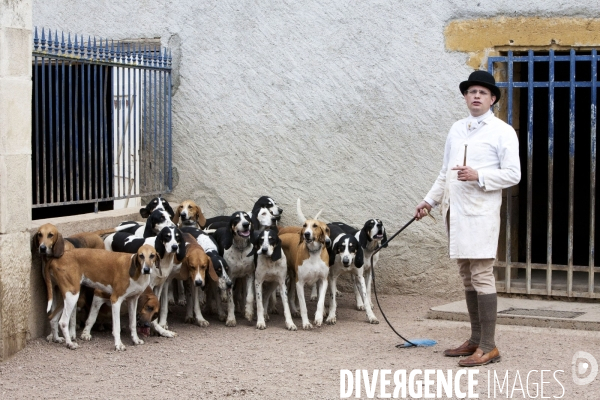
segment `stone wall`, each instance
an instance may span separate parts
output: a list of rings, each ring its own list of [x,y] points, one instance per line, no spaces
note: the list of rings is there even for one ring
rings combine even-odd
[[[29,236],[27,230],[31,217],[31,42],[31,32],[32,18],[30,1],[17,1],[1,0],[0,5],[0,362],[24,347],[27,337],[27,320],[30,306],[29,295],[29,271],[31,263],[31,254],[29,250]]]

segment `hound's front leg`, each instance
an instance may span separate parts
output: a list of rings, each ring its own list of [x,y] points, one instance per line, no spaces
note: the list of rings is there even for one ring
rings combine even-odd
[[[178,304],[181,306],[185,306],[187,301],[186,300],[184,284],[184,282],[185,281],[177,279],[178,289]]]
[[[226,326],[231,327],[236,327],[235,311],[234,294],[235,296],[234,291],[230,290],[228,292],[228,311],[227,315]]]
[[[327,278],[325,278],[320,280],[321,283],[319,287],[319,296],[317,305],[317,309],[315,315],[315,320],[314,322],[316,326],[320,327],[323,321],[324,307],[325,299],[328,285]]]
[[[172,338],[177,336],[177,333],[163,328],[163,327],[158,324],[158,319],[154,319],[156,320],[151,321],[151,325],[154,330],[161,336],[165,337]]]
[[[304,287],[303,283],[299,281],[296,284],[296,290],[299,303],[301,316],[302,320],[303,329],[307,330],[313,328],[312,324],[308,320],[307,310],[305,298]]]
[[[168,331],[167,319],[168,311],[168,305],[169,288],[172,281],[168,281],[163,284],[162,291],[160,299],[160,308],[159,325]]]
[[[55,315],[50,321],[51,330],[51,334],[46,337],[49,342],[52,341],[58,343],[64,343],[65,340],[59,336],[59,329],[58,322],[61,317],[62,313],[62,309],[64,306],[64,302],[61,294],[53,287],[53,300],[50,312],[50,315]]]
[[[264,312],[262,280],[256,279],[255,282],[256,304],[257,306],[257,323],[256,325],[257,329],[263,330],[266,329],[266,325],[265,321]]]
[[[336,296],[337,284],[337,280],[338,276],[334,276],[330,275],[329,278],[330,282],[329,313],[325,323],[332,325],[336,323],[336,317],[337,303]]]
[[[291,331],[296,331],[297,328],[292,319],[292,316],[290,311],[290,307],[288,302],[287,289],[285,279],[279,282],[279,288],[282,301],[283,305],[286,328]]]
[[[226,290],[221,290],[217,288],[213,288],[212,293],[213,291],[213,298],[218,316],[219,321],[224,321],[227,319],[227,315],[224,310],[222,305],[223,301],[222,300],[223,293],[225,293],[225,301],[227,301],[227,291],[231,292],[231,290],[230,289]]]
[[[66,345],[69,349],[76,349],[79,347],[78,344],[72,341],[69,330],[69,323],[71,314],[75,309],[80,292],[73,294],[70,292],[66,292],[64,300],[64,305],[61,317],[59,321],[59,326],[61,329]]]
[[[162,317],[163,306],[168,312],[168,300],[166,296],[164,296],[164,288],[166,284],[163,281],[163,284],[155,286],[153,290],[155,294],[160,300],[161,312]],[[177,333],[173,332],[164,327],[159,324],[159,319],[156,319],[151,322],[152,327],[160,336],[167,337],[171,338],[177,336]],[[164,317],[166,322],[166,314]]]
[[[74,340],[76,339],[76,322],[77,304],[71,315],[69,325],[70,329],[69,328],[71,339]]]
[[[194,298],[194,294],[193,292],[195,289],[194,285],[189,283],[189,280],[185,282],[186,285],[190,285],[191,287],[192,288],[186,291],[187,302],[186,300],[186,312],[185,323],[194,323],[194,305],[195,301]]]
[[[365,280],[366,292],[369,299],[369,308],[370,306],[372,310],[374,306],[374,305],[371,294],[371,285],[372,279],[371,270],[367,270],[369,271],[365,271],[366,275]],[[365,301],[365,305],[366,307],[366,303]]]
[[[137,320],[136,316],[137,312],[137,305],[139,296],[133,296],[128,299],[129,326],[132,340],[134,345],[139,345],[144,344],[144,341],[138,337],[137,330]]]
[[[353,283],[353,288],[356,300],[356,309],[359,310],[365,310],[364,305],[360,291],[359,284],[359,283],[355,275],[351,275],[351,279]]]
[[[289,281],[290,285],[289,294],[288,298],[290,311],[292,316],[295,317],[300,317],[301,315],[296,304],[297,293],[296,292],[296,284],[291,278]]]
[[[57,343],[63,343],[65,342],[64,338],[60,337],[59,334],[59,318],[60,320],[62,314],[62,310],[57,311],[52,309],[52,313],[56,312],[54,316],[50,321],[51,330],[51,334],[47,336],[47,341],[51,341]]]
[[[199,296],[201,289],[200,287],[196,287],[193,283],[188,281],[191,288],[192,294],[192,299],[195,317],[195,324],[201,327],[209,327],[209,321],[205,320],[202,314],[200,306]]]
[[[92,337],[91,334],[91,330],[97,319],[97,316],[102,305],[110,302],[103,298],[98,296],[94,296],[90,310],[83,330],[80,337],[81,339],[86,341],[90,341]]]
[[[116,302],[112,304],[112,323],[113,327],[112,331],[115,342],[115,349],[118,351],[123,351],[127,349],[123,344],[120,337],[121,330],[120,321],[120,310],[123,299],[119,298]]]
[[[364,301],[364,304],[368,320],[372,324],[378,324],[379,322],[374,313],[373,313],[371,301],[369,293],[367,290],[364,277],[361,275],[357,275],[356,278],[357,285],[359,288],[362,297]]]
[[[254,273],[250,273],[246,278],[246,292],[245,317],[249,322],[253,322],[254,304]]]

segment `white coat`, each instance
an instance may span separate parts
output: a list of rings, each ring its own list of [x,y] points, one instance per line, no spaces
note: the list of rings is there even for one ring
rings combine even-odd
[[[502,200],[502,189],[510,187],[518,183],[521,177],[518,138],[513,128],[491,114],[480,123],[478,128],[469,132],[467,126],[467,119],[460,120],[453,124],[447,137],[442,168],[438,177],[424,200],[430,202],[441,203],[443,220],[447,221],[447,214],[450,209],[449,250],[450,258],[465,258],[479,259],[496,257],[500,223],[500,211]],[[452,167],[463,165],[465,149],[467,143],[466,165],[478,171],[479,181],[458,181],[458,171]]]

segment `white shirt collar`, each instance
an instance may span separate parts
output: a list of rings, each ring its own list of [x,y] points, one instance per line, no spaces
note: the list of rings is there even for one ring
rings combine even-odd
[[[478,128],[483,121],[493,114],[492,110],[490,109],[485,113],[477,117],[470,115],[467,118],[467,129],[468,131],[472,131]]]

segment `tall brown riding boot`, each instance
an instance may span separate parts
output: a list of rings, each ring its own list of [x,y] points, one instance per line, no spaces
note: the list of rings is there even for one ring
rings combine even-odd
[[[481,294],[477,296],[478,300],[479,317],[479,321],[481,325],[481,339],[479,345],[479,349],[471,356],[459,361],[459,365],[468,367],[484,365],[500,361],[501,357],[499,352],[495,345],[495,331],[497,312],[497,293],[491,294]]]
[[[448,357],[469,356],[473,354],[479,345],[481,333],[481,325],[479,320],[478,301],[477,291],[465,291],[465,297],[471,325],[471,338],[457,348],[445,350],[443,354]]]

